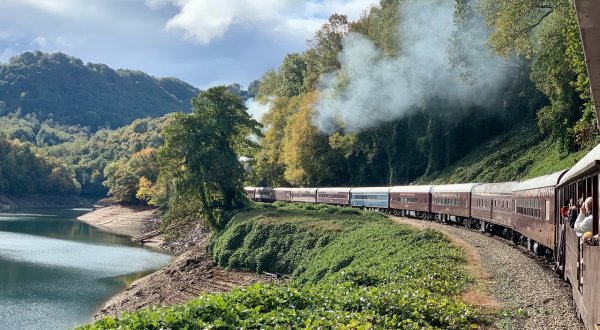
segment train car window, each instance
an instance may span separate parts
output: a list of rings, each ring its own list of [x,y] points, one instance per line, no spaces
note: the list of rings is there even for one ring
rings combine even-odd
[[[550,200],[546,200],[545,203],[545,220],[549,221],[550,219]]]

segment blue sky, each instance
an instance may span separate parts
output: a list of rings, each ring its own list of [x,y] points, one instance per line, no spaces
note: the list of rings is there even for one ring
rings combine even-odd
[[[246,87],[250,81],[257,79],[269,68],[278,66],[286,53],[304,51],[306,42],[332,13],[347,14],[350,19],[355,19],[377,1],[371,0],[172,0],[0,0],[0,62],[6,62],[10,57],[26,51],[37,50],[48,52],[60,51],[80,58],[85,62],[103,63],[115,68],[141,70],[158,77],[174,76],[201,88],[222,84],[237,82]]]

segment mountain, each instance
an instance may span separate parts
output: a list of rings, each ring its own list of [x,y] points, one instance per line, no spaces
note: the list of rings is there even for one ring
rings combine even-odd
[[[40,120],[51,119],[62,124],[88,126],[94,131],[103,128],[114,128],[126,125],[138,118],[162,116],[171,112],[191,111],[190,99],[199,93],[198,89],[176,78],[155,78],[143,72],[119,69],[115,70],[103,64],[88,63],[84,64],[82,60],[62,53],[44,53],[37,51],[24,53],[10,59],[6,64],[0,64],[0,116],[15,113],[21,117],[34,112]]]

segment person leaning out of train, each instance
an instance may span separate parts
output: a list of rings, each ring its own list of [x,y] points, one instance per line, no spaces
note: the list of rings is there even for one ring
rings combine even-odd
[[[591,232],[593,227],[593,216],[591,212],[593,204],[593,200],[592,197],[588,197],[581,206],[579,214],[575,222],[574,228],[578,237],[582,237],[586,232]]]
[[[565,201],[563,205],[560,210],[561,217],[562,219],[562,224],[566,223],[568,220],[569,203],[569,201]]]
[[[574,204],[572,199],[569,201],[568,218],[569,227],[574,228],[575,223],[578,216],[580,205],[576,205]]]

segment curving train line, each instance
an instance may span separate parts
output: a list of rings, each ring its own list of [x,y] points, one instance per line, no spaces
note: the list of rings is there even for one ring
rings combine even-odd
[[[557,273],[571,284],[574,300],[581,318],[588,329],[600,329],[600,260],[600,247],[584,244],[560,214],[560,208],[565,200],[593,197],[593,235],[599,234],[598,218],[600,159],[600,144],[570,169],[518,182],[449,184],[445,185],[417,185],[386,187],[330,188],[289,188],[245,187],[247,198],[268,203],[273,201],[319,203],[375,210],[398,216],[409,216],[462,225],[468,228],[501,235],[537,254],[553,258]]]

